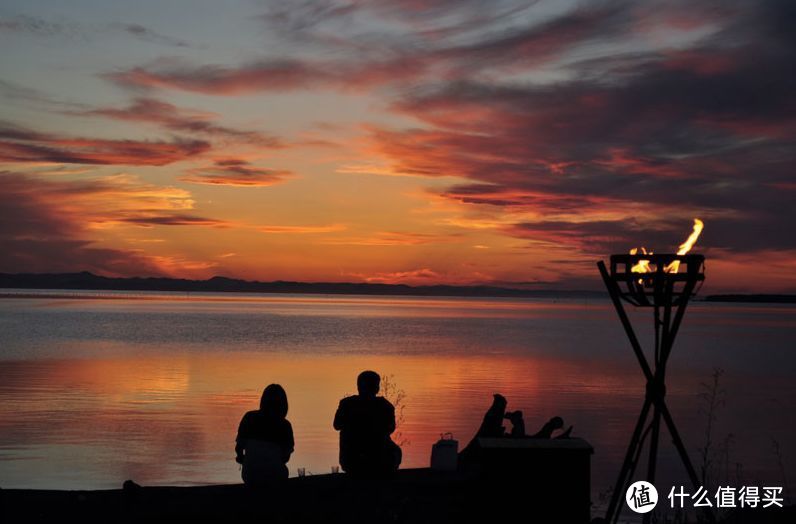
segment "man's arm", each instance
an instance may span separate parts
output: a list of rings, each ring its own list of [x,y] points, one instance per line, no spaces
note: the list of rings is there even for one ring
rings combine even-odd
[[[386,424],[387,434],[390,435],[395,431],[396,427],[395,414],[395,410],[394,406],[390,402],[385,399],[388,409],[386,409]]]
[[[345,399],[340,401],[334,419],[333,426],[335,430],[342,430],[345,424],[345,407],[344,403]]]

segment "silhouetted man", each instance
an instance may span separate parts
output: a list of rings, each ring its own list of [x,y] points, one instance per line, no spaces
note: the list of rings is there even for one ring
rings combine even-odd
[[[377,395],[380,388],[380,376],[372,371],[364,371],[358,376],[357,385],[359,394],[341,399],[334,420],[334,428],[340,432],[340,465],[347,473],[363,476],[377,476],[391,473],[398,469],[402,455],[401,448],[391,440],[390,435],[395,431],[395,408],[386,398]]]

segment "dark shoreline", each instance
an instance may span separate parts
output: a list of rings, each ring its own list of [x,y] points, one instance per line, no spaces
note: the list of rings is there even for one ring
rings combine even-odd
[[[140,277],[122,278],[105,277],[86,272],[59,274],[12,274],[0,273],[0,288],[21,289],[104,291],[210,292],[241,293],[369,295],[404,296],[493,297],[498,298],[514,297],[523,298],[604,297],[604,293],[600,291],[538,290],[483,285],[473,286],[435,285],[423,286],[411,286],[403,284],[312,282],[275,281],[271,282],[249,281],[218,276],[205,280],[196,280],[165,278],[144,278]]]
[[[94,291],[193,293],[288,294],[447,297],[567,299],[607,299],[605,291],[575,290],[527,289],[493,286],[461,286],[445,285],[411,286],[403,284],[304,282],[278,281],[269,282],[249,281],[218,276],[205,280],[196,280],[165,278],[144,278],[140,277],[122,278],[105,277],[86,272],[76,273],[42,274],[14,274],[0,273],[0,289],[29,290],[48,290],[89,292]],[[706,302],[796,304],[796,295],[788,294],[713,294],[695,300]],[[0,298],[76,298],[68,293],[0,293]],[[104,295],[82,295],[78,298],[117,298]],[[123,298],[147,298],[139,296]]]
[[[518,298],[607,300],[608,297],[598,293],[586,295],[575,292],[564,294],[549,293],[511,296],[489,295],[452,295],[414,294],[408,293],[398,294],[394,293],[296,292],[234,292],[212,291],[185,291],[186,295],[169,295],[168,300],[195,300],[197,296],[191,296],[190,293],[213,293],[219,296],[202,295],[202,298],[214,301],[233,301],[246,300],[233,295],[255,295],[247,298],[256,300],[269,295],[299,295],[388,297],[392,296],[407,297],[415,296],[433,298]],[[176,293],[176,291],[159,290],[73,289],[31,288],[0,288],[0,299],[69,299],[92,300],[162,300],[165,296],[156,294],[150,295],[140,294],[141,292],[152,293]],[[703,298],[697,297],[693,302],[749,304],[796,304],[796,295],[710,295]],[[106,291],[119,291],[119,294],[102,294]],[[6,292],[7,289],[14,289],[14,292]],[[33,291],[54,291],[52,292],[31,292]],[[225,298],[225,294],[232,295]]]

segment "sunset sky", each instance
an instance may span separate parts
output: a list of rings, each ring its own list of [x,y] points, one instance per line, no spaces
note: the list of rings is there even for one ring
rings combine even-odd
[[[213,1],[3,0],[0,15],[0,273],[88,271],[111,276],[230,277],[273,280],[478,284],[570,289],[599,288],[595,261],[642,244],[659,252],[673,251],[689,235],[694,216],[706,222],[696,250],[706,255],[709,291],[796,292],[796,1],[567,1],[459,0]]]

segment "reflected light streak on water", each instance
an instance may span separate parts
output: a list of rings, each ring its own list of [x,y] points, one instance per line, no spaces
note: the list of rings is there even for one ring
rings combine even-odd
[[[356,374],[367,367],[389,375],[407,393],[401,432],[406,467],[427,466],[432,443],[444,432],[453,432],[463,446],[476,428],[495,391],[508,396],[510,409],[522,409],[532,432],[552,415],[560,415],[593,445],[593,492],[611,485],[642,402],[644,383],[623,333],[608,302],[414,298],[282,296],[278,297],[226,296],[152,296],[147,299],[22,298],[0,299],[0,487],[116,488],[128,477],[144,484],[198,484],[239,482],[239,470],[233,459],[235,432],[242,413],[257,406],[262,387],[276,381],[287,389],[297,445],[289,466],[323,474],[337,463],[337,435],[330,425],[338,399],[354,392]],[[725,368],[726,407],[720,412],[715,439],[734,433],[731,455],[752,476],[780,485],[770,438],[778,439],[790,472],[794,465],[796,429],[788,414],[796,407],[793,381],[796,312],[793,308],[696,304],[689,310],[670,364],[669,403],[695,460],[705,421],[698,408],[699,383],[707,381],[714,366]],[[671,449],[663,445],[660,478],[685,482]],[[640,326],[651,323],[644,315],[637,317]]]

